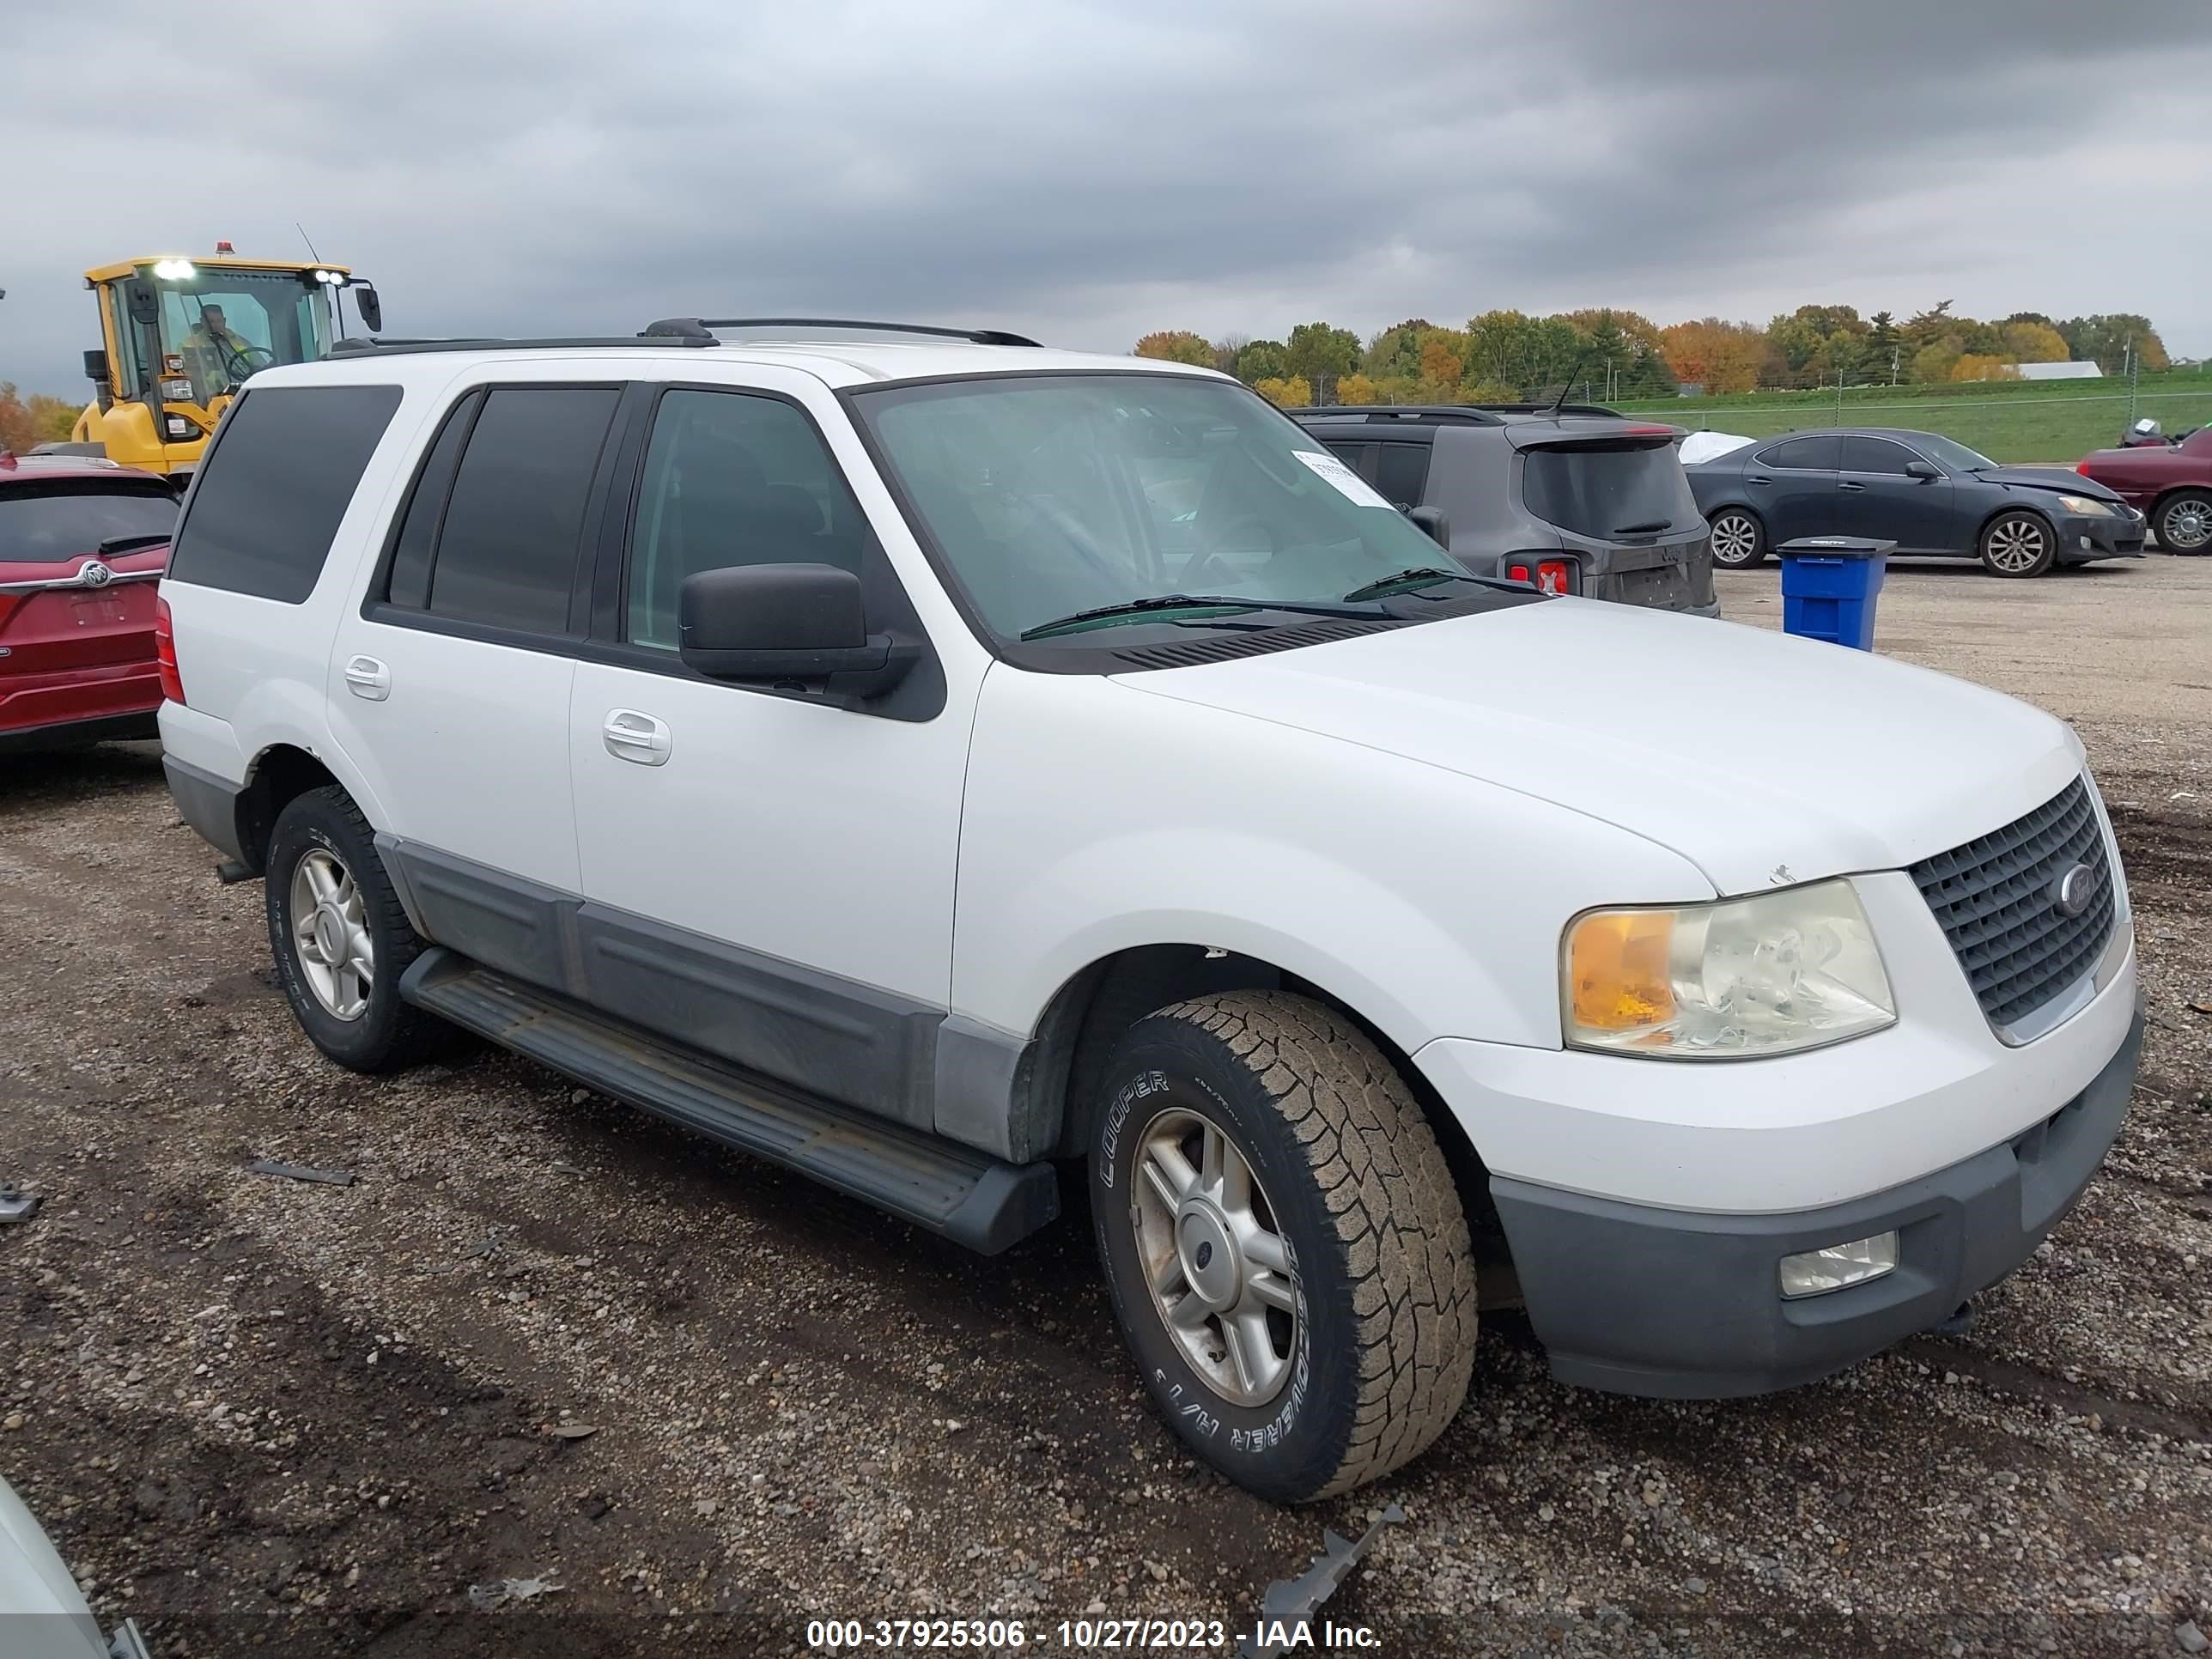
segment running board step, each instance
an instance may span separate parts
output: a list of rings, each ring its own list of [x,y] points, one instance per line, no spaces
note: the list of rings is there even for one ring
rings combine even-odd
[[[574,1078],[596,1091],[802,1174],[984,1254],[998,1254],[1055,1218],[1060,1211],[1057,1173],[1048,1162],[1019,1165],[815,1100],[794,1090],[684,1052],[567,1000],[494,973],[441,947],[431,947],[408,969],[398,987],[404,1000]]]

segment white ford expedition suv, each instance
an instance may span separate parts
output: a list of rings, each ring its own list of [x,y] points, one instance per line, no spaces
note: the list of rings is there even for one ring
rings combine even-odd
[[[388,344],[253,377],[193,483],[162,594],[163,735],[174,799],[237,878],[260,876],[280,979],[309,1039],[343,1066],[392,1069],[459,1027],[985,1252],[1052,1222],[1077,1164],[1118,1319],[1153,1399],[1199,1456],[1277,1501],[1335,1493],[1415,1456],[1461,1408],[1476,1358],[1478,1281],[1517,1292],[1559,1378],[1644,1396],[1727,1396],[1804,1383],[1940,1322],[2021,1261],[2075,1200],[2118,1129],[2141,1042],[2129,904],[2106,815],[2068,727],[2001,695],[1832,645],[1471,578],[1306,431],[1210,371],[1054,351],[994,332],[670,321],[622,340]]]

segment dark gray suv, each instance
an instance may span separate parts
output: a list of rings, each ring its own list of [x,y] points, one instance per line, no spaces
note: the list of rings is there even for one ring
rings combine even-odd
[[[1453,405],[1325,407],[1290,411],[1297,421],[1395,505],[1441,514],[1449,553],[1473,574],[1525,580],[1551,591],[1708,616],[1718,616],[1707,526],[1686,479],[1675,445],[1682,433],[1668,425],[1629,420],[1594,405]]]

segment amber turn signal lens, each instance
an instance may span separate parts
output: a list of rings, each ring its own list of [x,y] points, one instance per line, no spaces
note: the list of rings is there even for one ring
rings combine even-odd
[[[1569,941],[1568,969],[1573,1022],[1585,1030],[1621,1031],[1663,1024],[1675,1012],[1668,958],[1677,916],[1667,909],[1594,912],[1575,924]]]

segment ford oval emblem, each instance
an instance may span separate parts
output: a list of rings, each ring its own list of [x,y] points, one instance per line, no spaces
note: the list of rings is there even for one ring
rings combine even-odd
[[[98,559],[87,561],[79,571],[79,581],[85,586],[90,588],[101,588],[110,582],[113,574],[110,568]]]
[[[2096,883],[2095,872],[2087,863],[2077,863],[2062,875],[2053,888],[2053,903],[2061,915],[2069,918],[2078,916],[2087,909],[2094,896]]]

